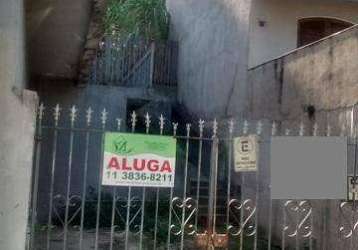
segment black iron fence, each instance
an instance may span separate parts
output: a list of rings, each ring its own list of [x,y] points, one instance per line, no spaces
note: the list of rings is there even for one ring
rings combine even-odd
[[[66,109],[59,106],[45,109],[41,104],[39,111],[38,120],[31,219],[31,250],[37,250],[128,249],[190,249],[223,247],[229,249],[355,249],[358,220],[358,213],[354,203],[344,200],[272,200],[270,191],[268,153],[271,138],[277,136],[319,136],[324,137],[348,135],[349,159],[356,159],[357,148],[354,119],[350,121],[351,126],[335,129],[328,124],[323,125],[313,124],[308,126],[303,123],[286,125],[269,121],[255,121],[237,120],[205,122],[201,120],[188,124],[182,124],[166,120],[164,116],[152,117],[148,114],[140,118],[134,111],[130,118],[130,127],[125,127],[122,118],[112,117],[105,109],[100,113],[93,112],[91,108],[80,112],[73,106],[65,116]],[[143,121],[145,134],[170,135],[177,139],[176,169],[175,186],[166,188],[119,186],[103,186],[101,180],[103,160],[103,135],[109,131],[126,131],[137,134],[139,120]],[[256,172],[234,172],[233,139],[238,136],[246,136],[253,133],[258,139],[260,159]],[[352,162],[350,172],[356,180],[356,161]]]

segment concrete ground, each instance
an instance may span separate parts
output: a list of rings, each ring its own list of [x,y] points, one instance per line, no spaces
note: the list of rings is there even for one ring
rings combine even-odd
[[[62,229],[53,229],[51,235],[50,246],[50,250],[63,250],[63,245],[64,235]],[[75,228],[71,228],[68,232],[67,245],[67,250],[79,250],[79,242],[80,234],[79,229]],[[98,239],[98,250],[110,250],[110,229],[101,229],[99,233]],[[95,249],[95,230],[88,230],[83,232],[83,245],[82,250],[88,250]],[[31,250],[46,250],[47,234],[47,230],[39,230],[36,234],[34,248]],[[114,236],[113,245],[113,250],[120,250],[125,249],[125,232],[116,232]],[[130,232],[128,244],[128,250],[135,250],[139,249],[139,236]],[[143,242],[143,250],[149,249],[153,249],[153,239],[147,238],[149,237],[144,237]],[[186,240],[185,245],[185,249],[195,249],[193,242]],[[166,249],[166,245],[158,245],[156,249],[158,250],[162,250]],[[174,250],[179,249],[179,244],[173,244],[171,249]]]

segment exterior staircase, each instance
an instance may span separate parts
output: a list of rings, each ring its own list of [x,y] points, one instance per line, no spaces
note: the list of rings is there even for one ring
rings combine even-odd
[[[209,179],[203,176],[200,180],[199,190],[198,209],[198,225],[206,225],[206,221],[208,217],[209,188]],[[223,224],[226,222],[227,196],[227,189],[226,191],[227,183],[225,182],[219,182],[217,187],[216,200],[216,219],[218,224]],[[196,199],[197,195],[197,189],[198,179],[192,179],[189,183],[189,196]],[[239,192],[240,188],[237,186],[232,185],[231,190],[231,197],[238,197]]]

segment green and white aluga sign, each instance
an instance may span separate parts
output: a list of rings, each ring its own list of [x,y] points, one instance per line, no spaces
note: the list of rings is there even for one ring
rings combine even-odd
[[[125,186],[148,187],[173,187],[175,174],[176,146],[176,139],[168,136],[150,135],[122,133],[115,133],[110,132],[105,133],[104,144],[103,172],[102,175],[102,185],[111,186]]]

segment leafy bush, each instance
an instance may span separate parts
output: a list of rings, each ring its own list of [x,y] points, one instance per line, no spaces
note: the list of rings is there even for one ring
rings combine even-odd
[[[166,7],[165,0],[110,0],[108,4],[104,19],[105,31],[107,35],[127,36],[131,34],[139,35],[145,38],[155,40],[167,40],[169,29],[169,15]]]

